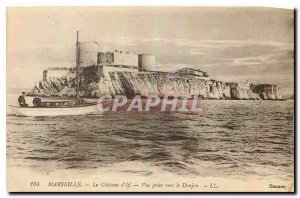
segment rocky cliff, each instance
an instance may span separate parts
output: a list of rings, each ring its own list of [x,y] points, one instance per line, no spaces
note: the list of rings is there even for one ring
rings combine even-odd
[[[235,100],[248,99],[256,100],[265,99],[280,99],[280,95],[279,93],[275,96],[261,89],[257,93],[253,90],[235,85],[234,86],[230,83],[223,82],[209,79],[205,79],[195,76],[179,76],[171,73],[155,72],[142,72],[138,73],[132,72],[111,72],[106,75],[93,81],[87,80],[88,77],[82,76],[81,81],[81,96],[88,97],[98,97],[102,95],[109,95],[113,96],[118,95],[125,95],[128,97],[133,97],[136,95],[140,95],[143,97],[147,97],[151,95],[164,96],[176,96],[180,97],[185,96],[189,97],[196,95],[204,99],[231,99]],[[66,96],[71,97],[75,96],[75,84],[74,80],[67,81],[67,78],[48,78],[37,83],[36,83],[31,93],[46,96]]]

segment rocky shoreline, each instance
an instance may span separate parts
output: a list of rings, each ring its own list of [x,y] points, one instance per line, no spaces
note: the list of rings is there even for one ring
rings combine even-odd
[[[124,95],[131,99],[136,95],[140,95],[142,97],[147,97],[152,95],[156,95],[162,97],[166,96],[171,97],[192,97],[196,95],[203,99],[216,99],[239,100],[282,100],[282,96],[279,92],[277,85],[266,85],[268,84],[258,85],[252,85],[248,87],[242,86],[238,83],[224,82],[211,79],[205,79],[190,75],[175,75],[174,73],[160,72],[110,72],[106,75],[100,77],[96,75],[88,75],[83,73],[81,77],[80,90],[80,96],[88,98],[97,98],[103,95],[110,95],[113,97],[116,95]],[[55,77],[42,80],[35,84],[29,95],[37,94],[41,96],[72,97],[76,95],[75,86],[75,80],[66,77],[54,78]],[[276,93],[273,92],[273,86],[277,89]],[[272,86],[271,90],[269,86]]]

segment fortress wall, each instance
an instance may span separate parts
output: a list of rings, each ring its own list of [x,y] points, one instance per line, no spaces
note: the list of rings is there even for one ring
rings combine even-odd
[[[127,68],[115,66],[104,66],[106,65],[102,66],[102,69],[103,75],[107,76],[110,72],[138,72],[138,69],[136,68]]]
[[[107,53],[102,52],[98,52],[98,58],[97,63],[100,64],[110,64],[114,62],[114,54],[110,52],[105,52]]]
[[[131,65],[138,66],[138,57],[137,55],[125,52],[120,51],[118,52],[114,52],[114,64],[127,65]]]
[[[109,52],[103,53],[105,52],[99,52],[98,54],[98,58],[97,63],[100,64],[106,64],[125,65],[130,65],[137,66],[138,64],[138,59],[137,55],[128,52],[124,52],[116,50],[115,52]]]
[[[83,69],[83,73],[85,77],[85,78],[94,77],[100,77],[107,76],[109,72],[138,72],[138,67],[133,66],[119,65],[108,65],[102,64],[104,65],[93,65],[86,67]]]

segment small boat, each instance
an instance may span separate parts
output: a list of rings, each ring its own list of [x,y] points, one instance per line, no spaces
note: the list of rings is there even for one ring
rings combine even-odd
[[[90,113],[97,112],[97,110],[96,103],[87,103],[83,100],[78,101],[74,100],[73,101],[69,100],[59,100],[55,101],[48,101],[42,102],[40,107],[35,107],[31,106],[27,107],[21,107],[17,106],[9,105],[10,109],[10,113],[25,116],[55,116],[76,115],[81,115]]]
[[[97,103],[90,103],[86,102],[82,99],[80,99],[79,90],[79,75],[80,53],[80,43],[78,40],[78,31],[77,31],[76,54],[76,99],[61,100],[57,99],[49,100],[50,99],[43,100],[43,98],[39,106],[25,106],[27,107],[15,106],[9,105],[11,113],[24,116],[54,116],[75,115],[80,115],[85,114],[92,113],[97,111]]]

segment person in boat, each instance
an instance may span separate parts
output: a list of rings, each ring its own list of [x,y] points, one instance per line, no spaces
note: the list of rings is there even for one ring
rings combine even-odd
[[[23,107],[28,107],[28,104],[26,103],[25,96],[25,91],[24,93],[23,91],[21,96],[19,96],[18,101],[20,106]]]
[[[36,94],[33,100],[33,103],[34,107],[41,107],[41,98],[37,97],[39,96],[37,95]]]

